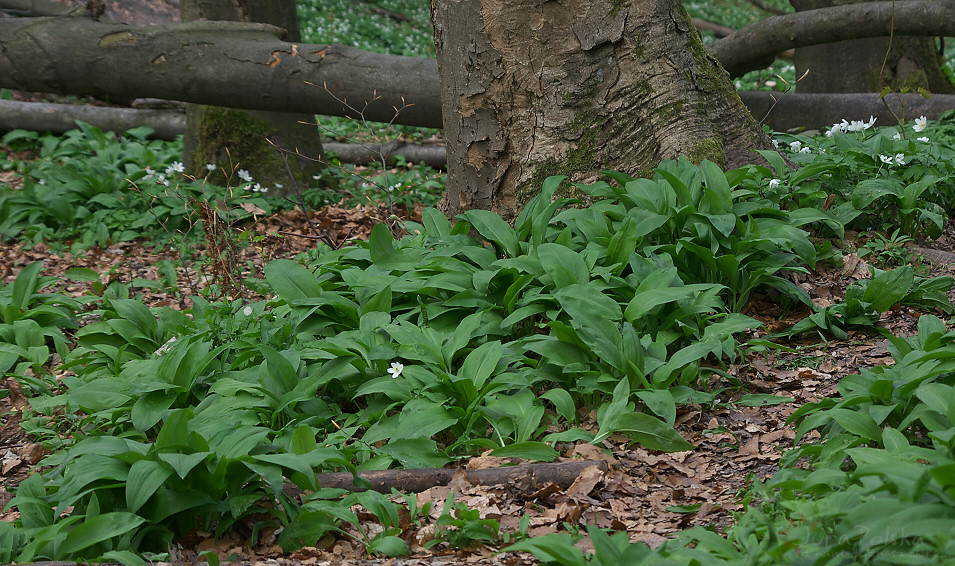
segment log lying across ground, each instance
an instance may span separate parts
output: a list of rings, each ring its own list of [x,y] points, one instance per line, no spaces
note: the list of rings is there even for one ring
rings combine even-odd
[[[338,45],[314,45],[284,42],[282,29],[262,24],[203,22],[141,27],[63,16],[47,18],[0,18],[0,86],[22,91],[138,98],[147,97],[254,110],[276,110],[358,118],[416,126],[442,128],[437,66],[435,60],[378,54]],[[710,50],[733,75],[788,48],[836,40],[887,35],[894,25],[895,34],[955,36],[955,0],[911,1],[867,2],[773,17],[743,29],[718,42]]]
[[[776,131],[788,131],[795,128],[820,129],[841,121],[865,119],[875,115],[880,126],[896,123],[892,112],[907,119],[924,116],[934,120],[942,113],[955,107],[955,95],[935,95],[927,99],[915,94],[888,94],[884,104],[877,93],[852,93],[812,94],[741,91],[739,95],[756,119],[763,121]],[[0,100],[0,131],[20,129],[61,133],[75,128],[74,120],[82,120],[103,130],[122,131],[139,126],[149,126],[157,132],[153,136],[160,139],[172,139],[186,131],[184,113],[176,110],[154,110],[24,102]],[[410,163],[424,162],[433,167],[442,167],[446,159],[442,146],[393,143],[368,145],[325,143],[325,150],[336,154],[342,162],[363,163],[379,159],[383,156],[402,156]],[[886,103],[892,111],[886,110]]]
[[[527,485],[555,483],[562,489],[569,487],[587,467],[595,466],[605,473],[608,469],[607,462],[600,460],[593,461],[574,461],[554,463],[528,464],[506,467],[471,470],[463,470],[472,485],[511,485],[516,484]],[[390,493],[393,488],[404,492],[419,493],[436,486],[448,485],[457,470],[445,468],[421,468],[360,472],[359,475],[370,482],[370,489],[383,493]],[[364,491],[365,489],[354,485],[354,476],[350,473],[330,473],[317,475],[318,484],[324,488],[344,489],[350,491]],[[301,490],[294,486],[287,486],[286,493],[292,495],[301,495]]]

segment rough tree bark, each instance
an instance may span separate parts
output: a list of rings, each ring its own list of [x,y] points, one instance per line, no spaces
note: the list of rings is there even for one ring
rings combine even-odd
[[[955,88],[942,71],[943,58],[936,46],[934,37],[896,36],[892,38],[871,38],[843,41],[799,48],[793,54],[797,77],[805,77],[797,84],[797,91],[805,93],[843,92],[880,92],[885,87],[891,87],[895,90],[924,88],[933,93],[948,94],[955,92]],[[862,2],[867,0],[789,0],[796,10],[801,11]]]
[[[706,51],[679,0],[569,0],[561,3],[536,0],[432,0],[432,7],[448,154],[448,186],[441,207],[450,216],[471,208],[491,209],[510,220],[539,189],[545,177],[562,173],[578,180],[593,180],[601,169],[612,169],[638,175],[646,175],[663,159],[684,155],[696,162],[708,159],[727,167],[737,167],[758,157],[752,150],[773,148],[770,141],[744,107],[725,72]]]
[[[189,174],[206,177],[205,165],[210,162],[218,167],[205,178],[219,185],[238,182],[232,175],[238,169],[247,170],[255,181],[265,188],[285,186],[279,193],[290,191],[294,182],[302,186],[321,171],[322,145],[313,114],[270,111],[252,111],[205,105],[190,104],[187,109],[187,130],[184,140],[184,163]],[[202,20],[252,22],[266,23],[285,29],[288,42],[300,43],[300,31],[294,0],[180,0],[182,22]],[[290,173],[296,178],[289,182]]]

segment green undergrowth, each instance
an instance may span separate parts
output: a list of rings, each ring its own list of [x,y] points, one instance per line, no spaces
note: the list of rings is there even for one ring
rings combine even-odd
[[[725,172],[707,161],[698,166],[681,160],[662,163],[649,180],[608,172],[606,181],[576,187],[594,202],[584,209],[573,199],[555,198],[563,178],[551,177],[511,226],[489,211],[464,212],[453,226],[435,209],[425,209],[420,224],[404,223],[406,235],[396,241],[384,224],[373,229],[369,241],[334,250],[321,245],[298,259],[270,262],[258,290],[272,299],[255,302],[194,300],[192,309],[148,308],[123,283],[93,284],[93,294],[77,300],[42,291],[50,282],[33,263],[0,291],[0,371],[24,384],[33,396],[22,427],[53,451],[39,472],[22,483],[12,503],[22,514],[18,523],[0,523],[0,561],[110,559],[130,563],[163,558],[173,540],[196,528],[222,536],[238,523],[255,520],[251,543],[268,533],[287,551],[310,545],[329,534],[358,538],[371,554],[402,555],[409,551],[396,504],[373,492],[350,494],[317,485],[316,472],[442,466],[482,452],[549,462],[576,441],[598,444],[616,432],[652,450],[677,451],[694,448],[673,429],[681,405],[714,402],[719,391],[711,385],[746,349],[744,334],[760,325],[740,312],[754,291],[769,292],[790,305],[812,305],[807,293],[785,276],[839,257],[828,241],[810,239],[809,229],[841,234],[847,219],[830,211],[800,207],[792,194],[768,189],[840,179],[827,167],[799,179],[800,172],[756,166]],[[942,291],[952,278],[917,279],[909,267],[879,272],[859,291],[858,308],[876,313],[901,300],[951,313]],[[436,544],[455,546],[476,540],[497,547],[514,535],[451,500],[437,528]],[[750,551],[732,538],[749,524],[745,515],[727,539],[693,530],[677,541],[725,540],[738,555]],[[815,330],[835,334],[840,328],[868,326],[852,318],[823,315]],[[543,559],[572,539],[521,542]],[[592,540],[617,552],[648,553],[593,531]],[[358,504],[383,527],[372,536],[359,529]],[[286,495],[286,483],[308,492],[303,502]],[[768,506],[773,491],[755,491],[753,498]],[[410,498],[403,507],[429,521]],[[79,280],[92,279],[85,270],[66,274]],[[882,425],[889,409],[876,409]]]
[[[78,128],[60,136],[17,130],[7,133],[0,141],[0,170],[16,171],[23,184],[16,188],[0,183],[0,239],[52,244],[54,251],[77,251],[143,238],[154,242],[189,247],[203,237],[198,203],[215,202],[220,217],[229,224],[248,225],[257,217],[300,206],[313,211],[331,203],[351,207],[367,204],[403,205],[411,209],[418,203],[435,204],[444,188],[444,174],[428,167],[400,162],[397,167],[385,169],[379,165],[358,168],[333,161],[321,178],[310,180],[309,188],[288,198],[276,195],[279,187],[262,187],[240,167],[226,175],[234,181],[232,187],[222,187],[182,174],[183,164],[175,159],[182,153],[182,141],[168,142],[148,139],[150,128],[133,128],[120,137],[78,121]]]

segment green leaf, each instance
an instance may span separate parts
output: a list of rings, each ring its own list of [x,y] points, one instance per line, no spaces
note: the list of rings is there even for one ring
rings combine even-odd
[[[664,389],[662,390],[652,390],[636,391],[635,395],[641,399],[651,411],[665,420],[671,427],[675,425],[676,411],[676,405],[672,393],[668,390]]]
[[[442,467],[451,460],[443,451],[438,449],[436,442],[429,438],[410,438],[391,441],[376,450],[379,452],[388,455],[401,463],[405,468]]]
[[[408,544],[398,536],[388,535],[383,536],[379,535],[370,541],[367,546],[367,551],[372,554],[383,554],[390,557],[408,556],[409,552]]]
[[[375,265],[387,268],[394,261],[396,254],[393,236],[385,223],[380,223],[374,226],[369,236],[369,251],[372,261]]]
[[[131,467],[128,474],[125,490],[127,510],[134,513],[138,511],[142,506],[162,485],[173,472],[155,461],[151,460],[137,460]]]
[[[113,550],[103,554],[103,558],[107,560],[107,561],[116,562],[125,566],[146,566],[146,561],[140,555],[134,552],[125,550]]]
[[[618,432],[626,433],[643,446],[648,449],[666,452],[676,452],[696,449],[694,445],[686,440],[673,428],[665,422],[644,413],[630,412],[618,416],[607,426]]]
[[[462,366],[458,373],[459,376],[470,380],[474,385],[475,389],[480,390],[491,376],[500,361],[503,354],[503,349],[500,341],[492,341],[483,344],[472,352],[466,357]]]
[[[13,306],[22,311],[27,309],[37,288],[40,272],[44,266],[41,260],[30,264],[22,269],[17,275],[12,285],[11,297]]]
[[[515,230],[497,214],[490,211],[474,209],[463,213],[458,217],[468,222],[484,238],[490,242],[507,257],[513,258],[521,255],[521,248]]]
[[[914,272],[910,265],[893,269],[876,274],[866,287],[863,293],[862,300],[871,304],[873,308],[879,312],[885,312],[904,298],[912,287],[914,283]]]
[[[618,323],[622,317],[621,306],[612,298],[603,293],[593,285],[571,284],[558,290],[555,296],[563,309],[575,320],[580,321],[595,318],[600,318]]]
[[[542,393],[540,397],[549,401],[553,404],[558,415],[567,421],[572,422],[576,421],[576,406],[570,394],[564,388],[554,388]]]
[[[781,396],[766,394],[744,394],[736,403],[737,405],[751,407],[768,406],[794,402],[794,398],[786,396]]]
[[[95,282],[100,282],[100,273],[90,268],[74,267],[66,270],[64,276],[74,281]]]
[[[436,209],[432,207],[427,207],[422,212],[422,223],[425,229],[426,233],[429,237],[441,237],[450,235],[451,231],[451,226],[446,216]]]
[[[555,460],[560,454],[554,449],[543,442],[533,441],[525,441],[508,445],[500,448],[495,449],[491,452],[491,456],[523,458],[532,460],[550,462]]]
[[[61,545],[60,552],[64,555],[72,555],[113,537],[125,534],[137,528],[147,520],[133,513],[121,512],[110,512],[93,517],[89,517],[70,532]]]
[[[561,533],[546,535],[522,540],[504,549],[510,552],[521,551],[530,553],[543,562],[550,562],[566,566],[586,566],[587,562],[582,551],[575,546],[573,538],[569,534]]]
[[[265,278],[276,294],[290,304],[294,300],[321,296],[323,292],[321,285],[313,273],[297,262],[285,259],[271,261],[264,269]]]
[[[542,266],[554,281],[555,286],[559,288],[575,284],[586,284],[590,279],[590,271],[583,259],[579,254],[567,247],[556,243],[543,243],[535,249]]]

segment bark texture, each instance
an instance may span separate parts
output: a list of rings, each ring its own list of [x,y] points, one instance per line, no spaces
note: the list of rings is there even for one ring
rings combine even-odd
[[[205,105],[190,105],[187,111],[187,130],[184,140],[184,163],[189,173],[196,176],[206,173],[206,163],[217,165],[209,181],[222,185],[228,184],[232,172],[241,169],[247,170],[255,181],[266,187],[286,187],[277,193],[290,192],[296,181],[301,187],[321,171],[322,146],[313,114],[270,111],[237,110]],[[291,42],[300,42],[299,26],[294,0],[181,0],[181,19],[185,22],[200,20],[252,22],[265,23],[284,29],[286,37]]]
[[[724,70],[706,52],[679,0],[569,0],[561,3],[536,0],[432,0],[432,7],[449,167],[448,187],[441,205],[447,216],[472,208],[490,209],[511,220],[550,175],[565,174],[579,180],[594,179],[602,168],[637,174],[647,174],[660,160],[684,155],[696,162],[708,159],[731,168],[754,160],[754,149],[773,146],[743,106]]]
[[[891,39],[887,38],[870,38],[837,42],[799,48],[794,55],[797,77],[805,76],[797,85],[798,91],[807,93],[844,92],[879,92],[885,87],[891,87],[896,90],[924,88],[933,93],[953,94],[955,88],[942,71],[943,58],[936,46],[934,38],[926,37],[896,36]],[[797,12],[835,6],[860,3],[867,0],[790,0]]]
[[[867,2],[806,11],[769,18],[748,26],[710,46],[710,53],[721,62],[731,76],[736,77],[764,67],[772,61],[776,53],[789,49],[851,39],[874,37],[888,37],[892,32],[896,35],[925,36],[955,36],[955,0],[912,1],[914,0]]]
[[[152,137],[160,139],[172,139],[185,132],[185,113],[168,110],[155,110],[60,104],[0,100],[0,131],[19,129],[43,132],[62,133],[76,128],[75,120],[80,120],[105,131],[121,132],[139,126],[151,127],[155,131]]]
[[[441,127],[438,77],[435,60],[373,53],[338,45],[315,45],[284,42],[284,31],[270,25],[201,21],[163,26],[138,26],[94,21],[79,17],[53,17],[49,18],[0,18],[0,87],[33,92],[119,96],[131,99],[149,97],[247,109],[286,111],[350,117],[415,126]],[[396,115],[396,108],[407,106]]]

